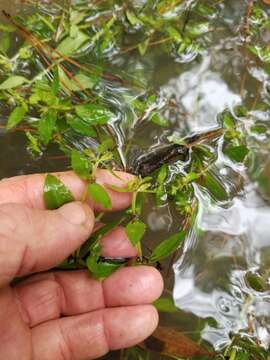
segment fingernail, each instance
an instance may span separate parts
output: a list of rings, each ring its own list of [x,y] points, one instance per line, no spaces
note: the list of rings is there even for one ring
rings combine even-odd
[[[87,214],[84,207],[81,203],[77,202],[73,202],[65,205],[60,208],[59,210],[62,216],[69,222],[75,225],[81,225],[85,223]]]

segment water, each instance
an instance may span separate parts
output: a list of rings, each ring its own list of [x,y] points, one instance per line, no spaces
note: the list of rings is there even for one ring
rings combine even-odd
[[[173,326],[197,339],[201,339],[218,351],[223,349],[237,332],[254,338],[265,350],[270,350],[270,229],[268,224],[270,217],[270,192],[269,181],[270,171],[269,142],[270,120],[269,105],[269,76],[258,61],[247,55],[243,41],[243,25],[245,21],[247,1],[214,1],[216,11],[208,18],[215,31],[211,31],[202,39],[203,51],[190,48],[182,56],[169,56],[153,46],[143,58],[133,52],[117,56],[109,56],[109,62],[129,75],[141,76],[145,82],[161,95],[156,108],[162,107],[163,99],[170,97],[177,105],[176,110],[171,109],[169,130],[158,130],[154,125],[143,125],[131,130],[128,123],[129,108],[123,95],[133,97],[140,93],[139,88],[126,93],[125,87],[110,91],[110,102],[117,108],[121,108],[121,116],[115,120],[113,127],[124,162],[130,162],[125,154],[127,140],[131,139],[134,151],[161,142],[175,130],[184,135],[191,132],[207,130],[218,125],[218,114],[227,109],[234,112],[235,106],[241,104],[253,109],[248,118],[237,118],[245,130],[258,123],[267,129],[266,133],[249,136],[248,141],[255,154],[248,167],[236,165],[222,154],[222,143],[218,144],[216,171],[222,177],[225,187],[231,195],[226,204],[211,201],[210,195],[199,186],[194,187],[199,206],[196,222],[187,237],[181,253],[173,266],[174,277],[165,277],[166,293],[172,293],[175,304],[179,309],[179,315],[161,313],[161,324]],[[41,158],[34,160],[25,149],[24,135],[15,132],[7,135],[2,130],[0,148],[1,163],[0,176],[6,177],[18,174],[66,169],[66,159],[58,158],[59,154],[54,146]],[[177,229],[181,219],[170,203],[158,209],[151,197],[145,205],[144,218],[149,226],[145,241],[150,247]],[[248,279],[251,273],[266,277],[268,288],[261,291],[255,290]],[[259,41],[269,41],[270,31],[264,28]],[[9,12],[9,1],[1,0],[1,6]],[[116,353],[105,357],[118,359],[120,354]],[[155,354],[151,359],[166,358]],[[269,9],[265,8],[264,16],[269,16]],[[266,106],[257,107],[260,102]],[[164,276],[167,271],[164,265]]]

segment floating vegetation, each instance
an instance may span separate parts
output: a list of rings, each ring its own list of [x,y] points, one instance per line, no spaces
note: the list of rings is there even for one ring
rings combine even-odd
[[[160,267],[160,262],[170,256],[173,263],[179,250],[183,251],[189,237],[195,233],[199,236],[202,231],[198,225],[203,200],[211,206],[227,209],[237,196],[243,195],[246,174],[257,183],[261,192],[269,195],[266,181],[257,160],[269,151],[268,127],[261,111],[269,111],[270,33],[268,1],[243,1],[244,8],[237,30],[237,42],[227,47],[233,51],[242,51],[247,70],[241,76],[240,100],[234,107],[225,106],[215,117],[215,123],[195,131],[187,126],[185,109],[175,97],[152,84],[146,62],[153,56],[169,59],[179,69],[193,62],[199,62],[209,55],[209,48],[219,32],[225,39],[231,24],[227,21],[221,26],[217,20],[225,9],[224,1],[179,1],[175,0],[143,1],[101,1],[91,2],[82,0],[45,3],[41,1],[27,0],[24,5],[25,14],[13,16],[2,9],[5,21],[0,24],[0,103],[2,111],[7,116],[6,131],[23,130],[28,138],[28,150],[36,157],[42,156],[55,143],[70,161],[70,166],[88,185],[82,201],[89,197],[103,210],[98,219],[102,219],[111,208],[111,200],[105,186],[95,183],[98,168],[108,169],[116,178],[118,170],[131,172],[136,176],[124,187],[109,186],[112,191],[133,193],[131,207],[116,220],[111,220],[93,234],[85,244],[59,266],[65,269],[88,268],[92,275],[100,280],[126,264],[151,264]],[[160,327],[153,336],[154,349],[150,345],[150,340],[141,347],[147,350],[158,350],[160,354],[175,358],[190,358],[196,355],[212,358],[216,355],[176,329]],[[146,202],[152,202],[157,210],[169,207],[178,219],[175,230],[151,249],[143,240],[149,229],[143,215]],[[124,226],[129,240],[138,250],[138,260],[101,258],[101,238],[120,224]],[[250,336],[236,334],[229,345],[223,347],[225,355],[217,354],[217,358],[233,360],[269,359],[266,351]],[[73,199],[71,192],[55,175],[47,174],[43,196],[49,209],[57,208]],[[257,292],[269,292],[269,271],[245,273],[245,283]],[[175,315],[178,310],[164,298],[157,308]],[[142,350],[135,348],[124,353],[122,358],[142,359]],[[255,97],[249,98],[249,79],[260,81]],[[154,139],[142,137],[142,132],[149,132]]]

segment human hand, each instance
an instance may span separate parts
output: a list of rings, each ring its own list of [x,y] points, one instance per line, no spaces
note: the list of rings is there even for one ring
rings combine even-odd
[[[57,210],[45,210],[43,199],[43,188],[45,176],[41,174],[4,179],[0,183],[0,353],[2,359],[22,360],[65,359],[77,360],[97,358],[112,350],[131,346],[137,344],[152,333],[157,325],[158,317],[156,310],[150,303],[160,296],[163,286],[161,277],[157,270],[146,266],[122,268],[102,282],[92,279],[86,271],[70,271],[44,272],[58,264],[82,244],[90,235],[94,226],[93,204],[88,205],[77,202],[67,204]],[[136,252],[126,237],[123,228],[117,227],[102,239],[103,256],[135,256]],[[85,187],[84,183],[72,172],[56,174],[73,193],[76,199],[80,199]],[[97,181],[103,184],[112,184],[120,186],[130,178],[128,174],[118,173],[123,182],[106,171],[100,169],[97,173]],[[124,209],[130,204],[131,194],[114,192],[107,188],[114,210]],[[32,276],[14,286],[9,286],[13,278],[38,272],[43,272]]]

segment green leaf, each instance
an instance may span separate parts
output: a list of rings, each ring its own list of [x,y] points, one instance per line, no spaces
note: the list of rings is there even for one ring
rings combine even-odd
[[[233,161],[237,162],[239,163],[244,161],[245,159],[245,158],[249,152],[248,148],[244,145],[239,145],[241,146],[230,146],[226,148],[225,147],[224,154],[227,156]]]
[[[104,140],[99,144],[98,148],[98,152],[99,154],[103,154],[107,152],[113,148],[114,144],[114,142],[112,138],[108,138]]]
[[[167,298],[163,297],[154,302],[153,304],[159,312],[173,313],[178,312],[178,310],[175,305],[172,299],[171,298]]]
[[[63,183],[63,182],[53,175],[51,174],[47,174],[45,181],[44,188],[44,198],[47,209],[56,209],[69,202],[74,201],[73,195],[72,195],[70,191]]]
[[[10,47],[10,38],[9,34],[5,32],[6,33],[3,33],[0,39],[0,52],[4,53],[5,54],[7,53]]]
[[[41,155],[42,153],[39,142],[39,140],[36,136],[32,135],[30,131],[26,131],[26,137],[28,138],[29,142],[27,147],[29,151],[35,154]]]
[[[225,128],[230,129],[234,129],[235,127],[235,121],[232,116],[231,114],[225,113],[222,120],[223,120],[223,125],[224,123]]]
[[[160,243],[154,250],[151,255],[150,260],[150,262],[155,262],[160,260],[168,256],[175,251],[176,251],[184,239],[186,234],[186,232],[184,231],[180,231],[180,232],[173,235],[168,238]]]
[[[74,117],[67,120],[67,123],[77,132],[82,135],[93,137],[96,137],[97,135],[97,134],[93,127],[89,126],[89,124],[85,123],[82,119],[78,117]]]
[[[134,12],[127,10],[126,12],[126,16],[130,24],[134,26],[135,25],[141,25],[142,23],[135,14]]]
[[[59,90],[60,86],[59,69],[59,67],[55,67],[53,71],[53,75],[54,75],[51,88],[51,91],[54,96],[56,96]]]
[[[11,76],[2,83],[0,85],[0,90],[6,90],[18,87],[19,86],[23,85],[23,84],[28,82],[28,79],[24,78],[26,77],[21,76],[13,75],[15,76]]]
[[[263,134],[265,134],[267,131],[267,127],[263,124],[256,124],[254,125],[250,128],[250,129],[252,133]]]
[[[135,210],[135,214],[140,215],[141,215],[144,202],[145,196],[145,194],[141,192],[139,192],[136,197],[134,209]]]
[[[150,118],[152,122],[162,127],[168,127],[169,123],[168,120],[162,117],[161,117],[159,113],[153,113],[153,114]]]
[[[91,166],[89,160],[80,152],[74,149],[73,148],[71,155],[71,165],[73,170],[83,179],[88,179],[90,174],[91,168]]]
[[[88,40],[89,40],[89,36],[85,34],[85,33],[81,31],[77,31],[76,36],[69,36],[64,39],[58,46],[57,49],[56,47],[57,52],[61,53],[62,55],[69,56],[73,54]]]
[[[269,290],[270,286],[267,284],[267,280],[263,278],[260,274],[254,272],[248,271],[245,276],[245,280],[248,286],[258,292],[264,292],[268,290]]]
[[[16,27],[10,24],[6,24],[0,23],[0,31],[7,32],[12,32],[16,31]]]
[[[7,125],[6,124],[6,129],[9,130],[13,128],[20,123],[23,119],[27,111],[26,107],[20,106],[18,106],[11,112],[8,118]]]
[[[210,193],[215,199],[220,201],[224,201],[228,199],[228,196],[224,188],[218,179],[212,174],[208,173],[206,173],[203,179],[202,184],[204,186],[208,189]]]
[[[97,279],[102,279],[106,278],[121,267],[122,267],[122,264],[109,262],[104,262],[98,261],[100,260],[95,257],[90,255],[86,260],[87,266],[92,275]]]
[[[57,118],[57,113],[55,110],[51,109],[42,115],[38,125],[38,131],[41,141],[46,145],[49,143],[52,138]]]
[[[171,26],[170,26],[166,28],[167,33],[177,42],[181,42],[183,39],[181,35],[178,31],[178,30],[174,28]]]
[[[133,246],[137,245],[141,240],[143,237],[146,229],[146,225],[142,222],[138,220],[133,221],[132,219],[132,221],[128,223],[125,229],[127,235],[130,241]]]
[[[102,205],[103,208],[107,209],[111,209],[112,207],[111,199],[105,189],[100,185],[96,183],[90,183],[92,184],[88,184],[88,192],[89,194],[97,204]]]
[[[85,105],[77,105],[75,108],[76,114],[86,122],[91,125],[102,125],[107,123],[114,115],[112,112],[105,107],[101,105],[93,104],[87,104]]]
[[[158,173],[157,180],[158,184],[164,184],[165,179],[166,180],[168,173],[168,166],[165,164],[163,164]]]

